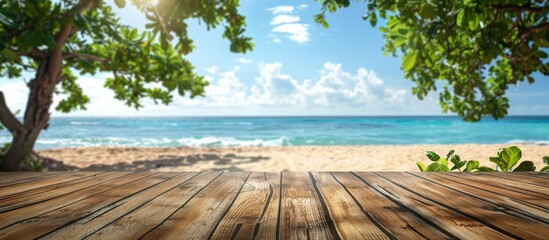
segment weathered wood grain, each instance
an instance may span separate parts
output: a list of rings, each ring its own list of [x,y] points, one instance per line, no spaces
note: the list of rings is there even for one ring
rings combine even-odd
[[[511,238],[544,239],[549,235],[549,173],[471,173],[339,172],[279,172],[275,173],[213,172],[160,173],[146,172],[52,173],[28,173],[0,173],[0,239],[140,239],[209,239],[358,239],[507,239]]]
[[[208,238],[233,202],[250,173],[236,172],[226,172],[216,179],[210,184],[169,217],[157,227],[143,237],[145,239],[173,239],[177,238],[196,239],[203,239]]]
[[[53,185],[60,183],[73,181],[82,178],[90,177],[98,174],[94,172],[80,172],[76,173],[64,174],[46,178],[35,180],[37,181],[31,181],[23,182],[2,187],[0,187],[0,197],[5,197],[5,196],[30,190]]]
[[[385,196],[402,205],[410,209],[424,218],[433,223],[440,226],[449,232],[453,238],[470,239],[477,239],[481,238],[488,239],[510,239],[512,238],[500,232],[449,208],[445,205],[441,205],[441,203],[428,199],[423,196],[396,185],[374,173],[366,172],[358,172],[357,175],[371,186],[375,187],[378,191],[383,192]],[[448,198],[457,197],[454,195],[449,195]]]
[[[52,239],[81,239],[91,234],[110,223],[123,216],[140,206],[155,199],[160,195],[174,188],[178,185],[197,175],[199,173],[182,173],[167,180],[121,200],[97,210],[92,214],[82,218],[77,221],[59,228],[55,231],[51,232],[43,238]]]
[[[65,173],[55,172],[0,172],[0,187],[4,187],[5,186],[14,184],[24,182],[50,177],[56,175],[60,175]]]
[[[124,199],[143,190],[158,184],[176,175],[178,173],[158,173],[147,177],[112,189],[89,197],[82,200],[53,211],[34,217],[32,221],[25,221],[14,225],[4,229],[0,230],[0,236],[5,236],[11,239],[19,239],[22,237],[36,238],[44,235],[68,224],[81,219],[109,205],[114,205],[113,208],[118,206],[120,200]],[[27,230],[32,228],[32,232]]]
[[[95,176],[91,178],[83,178],[72,181],[60,183],[31,190],[17,193],[0,198],[0,212],[4,212],[18,208],[42,202],[63,195],[69,194],[76,191],[80,191],[87,188],[92,187],[98,184],[115,179],[125,176],[131,173],[117,172],[107,172],[105,173],[99,173]]]
[[[333,220],[336,230],[343,239],[357,238],[366,239],[387,239],[394,238],[394,235],[389,231],[367,212],[363,211],[353,198],[334,178],[331,174],[326,172],[324,173],[311,173],[311,176],[316,187],[320,193],[320,197],[324,200],[329,214]]]
[[[526,183],[514,181],[512,180],[494,176],[489,176],[478,174],[448,173],[447,177],[451,179],[466,179],[471,182],[478,183],[482,183],[482,186],[487,185],[494,186],[494,187],[507,189],[511,191],[518,192],[529,195],[547,199],[549,196],[549,188],[541,188],[538,186]]]
[[[204,172],[178,185],[177,187],[159,195],[143,205],[131,211],[114,221],[109,222],[111,215],[120,215],[125,213],[119,210],[114,214],[104,214],[95,219],[93,224],[103,224],[105,226],[89,235],[80,234],[75,236],[71,231],[56,233],[47,236],[47,238],[56,239],[63,239],[64,236],[79,238],[83,235],[88,239],[137,239],[144,235],[159,225],[164,221],[172,214],[182,207],[200,191],[218,177],[222,174],[218,172]],[[89,227],[89,223],[85,223],[78,228],[85,228]]]
[[[362,211],[369,213],[373,219],[374,219],[391,233],[396,239],[446,239],[451,238],[451,235],[445,233],[436,225],[425,220],[414,214],[412,210],[407,208],[403,205],[399,205],[398,202],[394,202],[375,189],[369,186],[352,174],[348,172],[334,172],[332,174],[341,185],[341,187],[347,190],[353,197]]]
[[[410,174],[430,180],[463,192],[469,194],[479,197],[487,201],[493,201],[497,204],[503,204],[516,209],[521,212],[531,213],[535,215],[549,215],[549,197],[541,194],[528,193],[524,193],[512,188],[502,187],[498,187],[493,185],[487,184],[490,181],[481,181],[471,178],[474,174],[460,174],[460,175],[437,173],[430,173],[424,174],[410,173]],[[549,221],[548,216],[542,217]]]
[[[250,176],[234,202],[225,216],[221,221],[212,236],[213,239],[276,239],[277,223],[277,218],[279,206],[279,201],[280,173],[271,173],[253,172]]]
[[[331,218],[326,218],[327,215],[322,203],[320,197],[315,190],[314,184],[311,179],[308,173],[302,172],[283,172],[282,175],[281,214],[279,218],[280,224],[280,238],[285,239],[339,239],[339,236]]]
[[[10,231],[6,231],[8,226],[13,226],[17,224],[26,224],[38,221],[40,220],[39,215],[53,212],[89,197],[95,196],[104,192],[128,183],[134,182],[154,174],[155,173],[144,172],[142,173],[130,174],[128,177],[113,181],[112,180],[95,186],[91,188],[75,192],[45,201],[38,204],[31,205],[24,208],[20,208],[9,211],[8,212],[0,213],[0,238],[5,238]],[[67,216],[75,214],[83,214],[82,209],[75,209],[74,212],[60,212],[60,216]]]
[[[544,188],[549,188],[549,184],[547,184],[547,179],[545,179],[533,176],[527,174],[513,173],[501,173],[487,172],[483,172],[481,173],[475,173],[477,174],[484,175],[490,177],[495,177],[499,178],[506,179],[516,182],[517,183],[515,184],[520,186],[521,183],[527,184],[534,185],[539,188],[539,187]]]
[[[401,173],[391,172],[380,172],[379,175],[400,186],[407,189],[413,189],[413,191],[425,197],[437,202],[452,206],[463,213],[475,218],[479,221],[488,226],[515,238],[536,239],[544,239],[549,236],[549,232],[542,229],[549,229],[548,225],[532,219],[523,215],[515,215],[503,206],[499,206],[489,202],[481,200],[470,195],[464,194],[421,178],[410,178]],[[498,218],[498,222],[493,220]]]

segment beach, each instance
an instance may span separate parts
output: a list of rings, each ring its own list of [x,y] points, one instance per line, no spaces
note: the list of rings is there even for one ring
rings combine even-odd
[[[101,147],[86,147],[53,149],[36,151],[40,156],[50,160],[48,170],[83,171],[418,171],[415,161],[430,162],[423,153],[428,150],[433,151],[442,156],[452,149],[464,160],[479,160],[482,165],[495,168],[495,164],[488,161],[488,157],[495,156],[498,148],[512,146],[508,144],[459,144],[437,145],[422,144],[420,145],[378,145],[356,146],[300,146],[278,147],[217,147],[213,148],[197,147]],[[542,156],[549,156],[549,145],[512,144],[519,147],[522,151],[522,160],[530,160],[534,162],[538,170],[544,166]]]

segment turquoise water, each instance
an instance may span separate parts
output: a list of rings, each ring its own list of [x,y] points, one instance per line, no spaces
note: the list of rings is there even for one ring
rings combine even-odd
[[[198,117],[186,118],[182,117],[152,118],[115,118],[83,117],[73,118],[65,117],[52,119],[49,129],[42,133],[35,148],[42,149],[68,147],[97,146],[201,146],[207,147],[228,146],[289,146],[312,145],[367,145],[390,144],[446,144],[469,143],[502,143],[523,142],[537,144],[549,144],[549,116],[544,117],[508,117],[502,120],[496,121],[487,118],[480,123],[466,123],[455,117]],[[5,131],[0,134],[0,143],[9,141],[9,135]]]

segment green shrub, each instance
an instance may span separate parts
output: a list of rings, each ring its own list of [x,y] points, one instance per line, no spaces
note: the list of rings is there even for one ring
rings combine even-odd
[[[492,171],[504,172],[535,171],[536,168],[533,162],[528,160],[520,162],[516,167],[522,156],[521,149],[515,146],[513,146],[506,148],[502,148],[497,151],[497,156],[489,158],[489,161],[495,163],[496,165],[495,169],[480,165],[479,161],[474,160],[464,161],[452,150],[446,154],[445,158],[432,151],[426,151],[425,154],[428,159],[433,162],[426,166],[421,162],[416,162],[419,169],[423,172],[448,172],[456,170],[462,172],[494,172]],[[543,158],[545,164],[549,164],[549,155]],[[540,170],[542,172],[549,171],[549,166],[546,166]],[[453,164],[452,168],[449,167],[449,161]]]

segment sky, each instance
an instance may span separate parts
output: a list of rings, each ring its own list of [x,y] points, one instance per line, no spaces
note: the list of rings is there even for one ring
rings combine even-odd
[[[320,12],[320,4],[312,0],[241,0],[240,13],[246,17],[247,27],[246,35],[253,38],[254,50],[246,54],[237,54],[229,52],[229,42],[222,38],[222,29],[207,31],[204,25],[191,21],[189,33],[197,48],[186,58],[194,64],[196,72],[205,76],[210,82],[204,97],[192,99],[175,96],[173,103],[168,106],[156,105],[147,99],[142,102],[146,107],[137,111],[114,99],[112,91],[102,87],[109,74],[83,75],[77,80],[91,100],[87,110],[64,114],[52,111],[53,116],[244,116],[371,115],[442,115],[438,102],[438,93],[432,93],[425,99],[421,101],[411,94],[412,82],[406,79],[400,67],[402,59],[383,55],[384,40],[379,30],[381,23],[375,28],[361,18],[365,10],[364,4],[354,4],[349,8],[327,15],[330,26],[327,30],[313,21],[313,16]],[[517,89],[509,89],[507,95],[511,102],[510,115],[549,115],[549,82],[544,75],[534,74],[536,81],[533,85],[523,84]],[[23,81],[33,76],[29,74],[22,79],[0,79],[0,90],[4,91],[11,110],[24,109],[28,92]],[[114,8],[122,22],[142,29],[146,21],[143,15],[130,5],[123,9]],[[55,96],[54,103],[59,102],[64,96]]]

